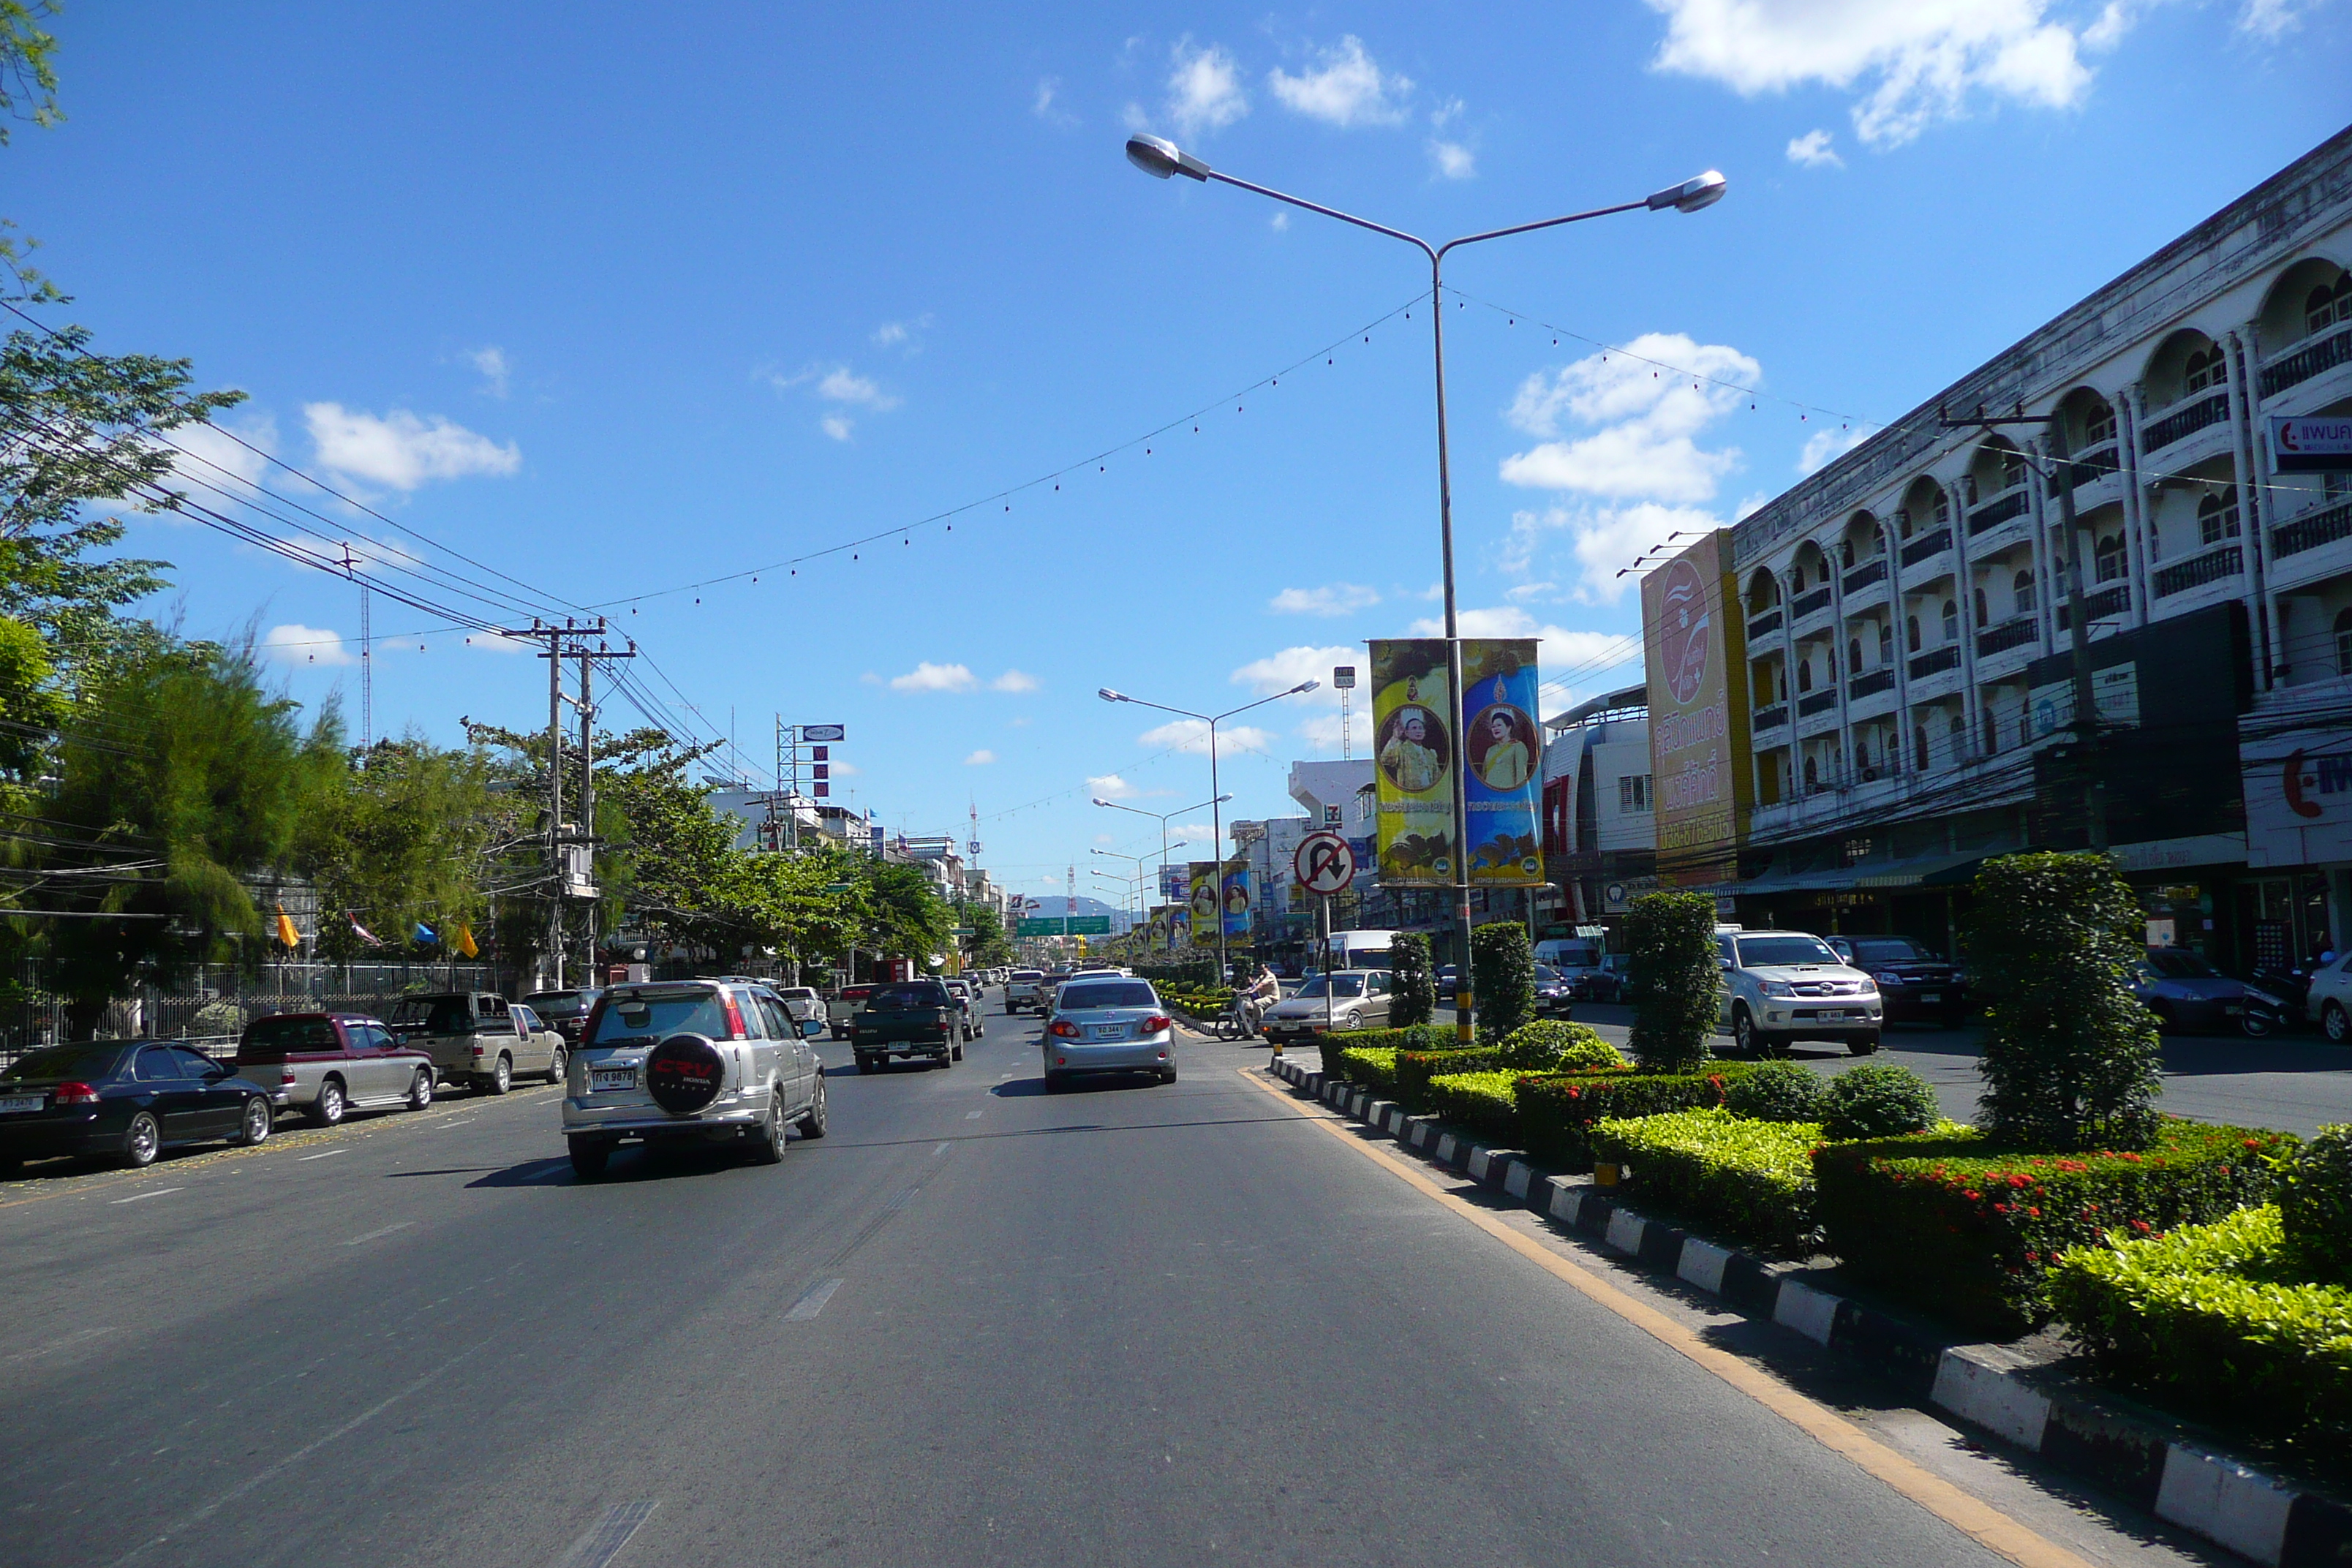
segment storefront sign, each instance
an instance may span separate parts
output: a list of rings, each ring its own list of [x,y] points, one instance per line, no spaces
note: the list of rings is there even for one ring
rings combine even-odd
[[[1703,886],[1732,881],[1737,874],[1737,845],[1745,832],[1753,787],[1748,725],[1747,661],[1743,633],[1726,608],[1737,591],[1726,570],[1730,558],[1730,533],[1717,529],[1642,580],[1642,598],[1659,880],[1668,886]]]
[[[2241,742],[2241,758],[2247,822],[2248,865],[2258,868],[2318,865],[2352,859],[2352,730],[2314,727]]]
[[[2352,471],[2352,415],[2272,416],[2269,423],[2273,470],[2283,473]]]
[[[2102,726],[2137,728],[2140,722],[2137,662],[2127,662],[2092,672],[2094,713]],[[2071,674],[2066,679],[2032,687],[2028,698],[2032,740],[2037,742],[2048,737],[2071,733],[2075,715],[2074,686]]]
[[[1534,717],[1538,687],[1538,642],[1533,639],[1472,639],[1463,642],[1465,699],[1460,728],[1465,752],[1469,881],[1481,887],[1532,887],[1544,883],[1538,833],[1542,743]]]
[[[2116,845],[2108,852],[2125,872],[2137,873],[2208,866],[2232,866],[2244,863],[2248,857],[2248,840],[2236,834],[2216,834]]]
[[[1453,718],[1449,711],[1446,644],[1441,639],[1371,640],[1378,859],[1381,882],[1392,886],[1444,887],[1453,884],[1455,863],[1452,826],[1451,772],[1454,760]]]

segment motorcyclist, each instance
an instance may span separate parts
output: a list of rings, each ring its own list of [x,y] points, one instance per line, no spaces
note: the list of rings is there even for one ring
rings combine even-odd
[[[1258,1034],[1264,1011],[1280,999],[1279,983],[1269,967],[1261,963],[1257,967],[1255,976],[1242,994],[1244,1023],[1251,1037]]]

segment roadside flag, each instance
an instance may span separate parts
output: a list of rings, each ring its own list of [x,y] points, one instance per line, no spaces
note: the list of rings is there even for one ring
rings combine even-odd
[[[439,940],[436,931],[423,921],[419,921],[415,925],[414,940],[419,943],[425,944],[436,943]]]
[[[346,919],[355,935],[370,947],[381,947],[383,943],[358,921],[354,914],[346,910]]]
[[[471,959],[478,957],[478,948],[468,925],[461,924],[456,945],[456,950],[463,958]]]
[[[280,903],[277,907],[276,939],[289,951],[299,947],[299,936],[293,921]]]

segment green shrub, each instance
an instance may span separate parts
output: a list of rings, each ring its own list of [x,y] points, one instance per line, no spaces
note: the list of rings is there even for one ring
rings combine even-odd
[[[1704,1108],[1633,1119],[1607,1119],[1594,1125],[1591,1139],[1597,1157],[1627,1164],[1626,1194],[1635,1201],[1687,1220],[1724,1238],[1778,1257],[1804,1258],[1817,1249],[1812,1152],[1822,1142],[1821,1128],[1810,1121],[1748,1119],[1723,1108]]]
[[[1525,927],[1515,921],[1498,921],[1476,928],[1471,937],[1474,1008],[1480,1043],[1488,1045],[1511,1034],[1535,1016],[1535,963]]]
[[[2139,1240],[2110,1236],[2104,1244],[2067,1249],[2050,1276],[2049,1294],[2054,1309],[2098,1371],[2189,1416],[2252,1428],[2343,1463],[2352,1449],[2352,1288],[2301,1279],[2297,1255],[2284,1238],[2281,1209],[2263,1205]]]
[[[2159,1039],[2157,1020],[2130,988],[2133,967],[2144,959],[2145,912],[2113,860],[2098,853],[2002,856],[1987,861],[1975,880],[1975,909],[1966,926],[1964,947],[1975,996],[1986,1005],[1981,1069],[1987,1087],[1979,1106],[1979,1126],[2015,1146],[2072,1152],[2087,1148],[2146,1148],[2155,1131]]]
[[[1433,973],[1426,935],[1417,932],[1398,932],[1392,937],[1391,948],[1391,992],[1390,1020],[1391,1026],[1402,1027],[1429,1023],[1434,1007]]]
[[[1325,1072],[1364,1088],[1383,1090],[1392,1089],[1394,1085],[1396,1050],[1392,1047],[1333,1047],[1328,1037],[1323,1049],[1326,1059]]]
[[[1506,1066],[1500,1047],[1481,1047],[1466,1049],[1446,1048],[1399,1051],[1396,1060],[1396,1089],[1398,1100],[1411,1110],[1424,1111],[1432,1108],[1428,1089],[1431,1079],[1438,1076],[1499,1070]]]
[[[1826,1145],[1814,1156],[1818,1209],[1828,1247],[1855,1272],[1926,1311],[1973,1331],[2009,1334],[2037,1325],[2048,1317],[2047,1268],[2066,1248],[2097,1244],[2109,1229],[2137,1237],[2215,1218],[2270,1196],[2271,1157],[2295,1142],[2290,1134],[2165,1119],[2149,1151],[2098,1151],[2069,1155],[2004,1147],[1976,1130],[1937,1131],[1905,1138]]]
[[[1748,1063],[1712,1063],[1707,1073],[1653,1074],[1626,1070],[1524,1077],[1517,1089],[1518,1138],[1533,1157],[1557,1171],[1588,1172],[1594,1162],[1590,1130],[1601,1120],[1625,1119],[1723,1105],[1727,1086],[1753,1068]]]
[[[1926,1131],[1938,1121],[1937,1102],[1932,1087],[1912,1068],[1891,1063],[1864,1063],[1849,1068],[1831,1081],[1822,1092],[1820,1120],[1827,1138],[1839,1141],[1889,1138]]]
[[[1825,1083],[1820,1076],[1792,1061],[1763,1061],[1727,1088],[1726,1105],[1736,1116],[1762,1121],[1794,1123],[1818,1121]]]
[[[1522,1075],[1512,1071],[1497,1070],[1444,1075],[1431,1079],[1428,1088],[1429,1107],[1438,1117],[1490,1144],[1511,1145],[1518,1141],[1515,1089]]]
[[[1629,982],[1638,1001],[1630,1042],[1634,1058],[1648,1072],[1693,1072],[1707,1060],[1720,1007],[1718,994],[1720,965],[1715,936],[1716,910],[1712,897],[1695,893],[1650,893],[1632,900],[1626,927],[1630,949]]]
[[[1559,1020],[1538,1020],[1523,1025],[1499,1043],[1505,1066],[1528,1072],[1557,1072],[1622,1068],[1627,1065],[1620,1053],[1588,1025]]]
[[[2285,1246],[2310,1279],[2342,1286],[2352,1286],[2352,1124],[2324,1125],[2315,1136],[2276,1163],[2277,1199]]]

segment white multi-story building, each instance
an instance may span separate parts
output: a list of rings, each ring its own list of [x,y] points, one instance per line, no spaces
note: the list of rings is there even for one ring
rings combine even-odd
[[[1590,923],[1623,912],[1629,898],[1655,886],[1655,837],[1651,752],[1645,688],[1637,687],[1597,696],[1544,721],[1549,731],[1543,763],[1543,843],[1548,881],[1567,895],[1554,909],[1554,923]]]
[[[2264,849],[2260,794],[2242,787],[2239,747],[2273,710],[2323,729],[2352,713],[2352,475],[2279,472],[2267,432],[2273,416],[2352,413],[2352,132],[2347,130],[1736,525],[1731,554],[1748,668],[1753,807],[1743,848],[1744,896],[1771,906],[1813,904],[1941,939],[1951,911],[1936,889],[1993,849],[2082,842],[2090,818],[2062,756],[2073,718],[2069,562],[2080,558],[2099,716],[2117,731],[2103,743],[2105,812],[2120,859],[2150,884],[2150,921],[2226,961],[2343,932],[2336,879]],[[1978,412],[2029,422],[1969,425]]]

